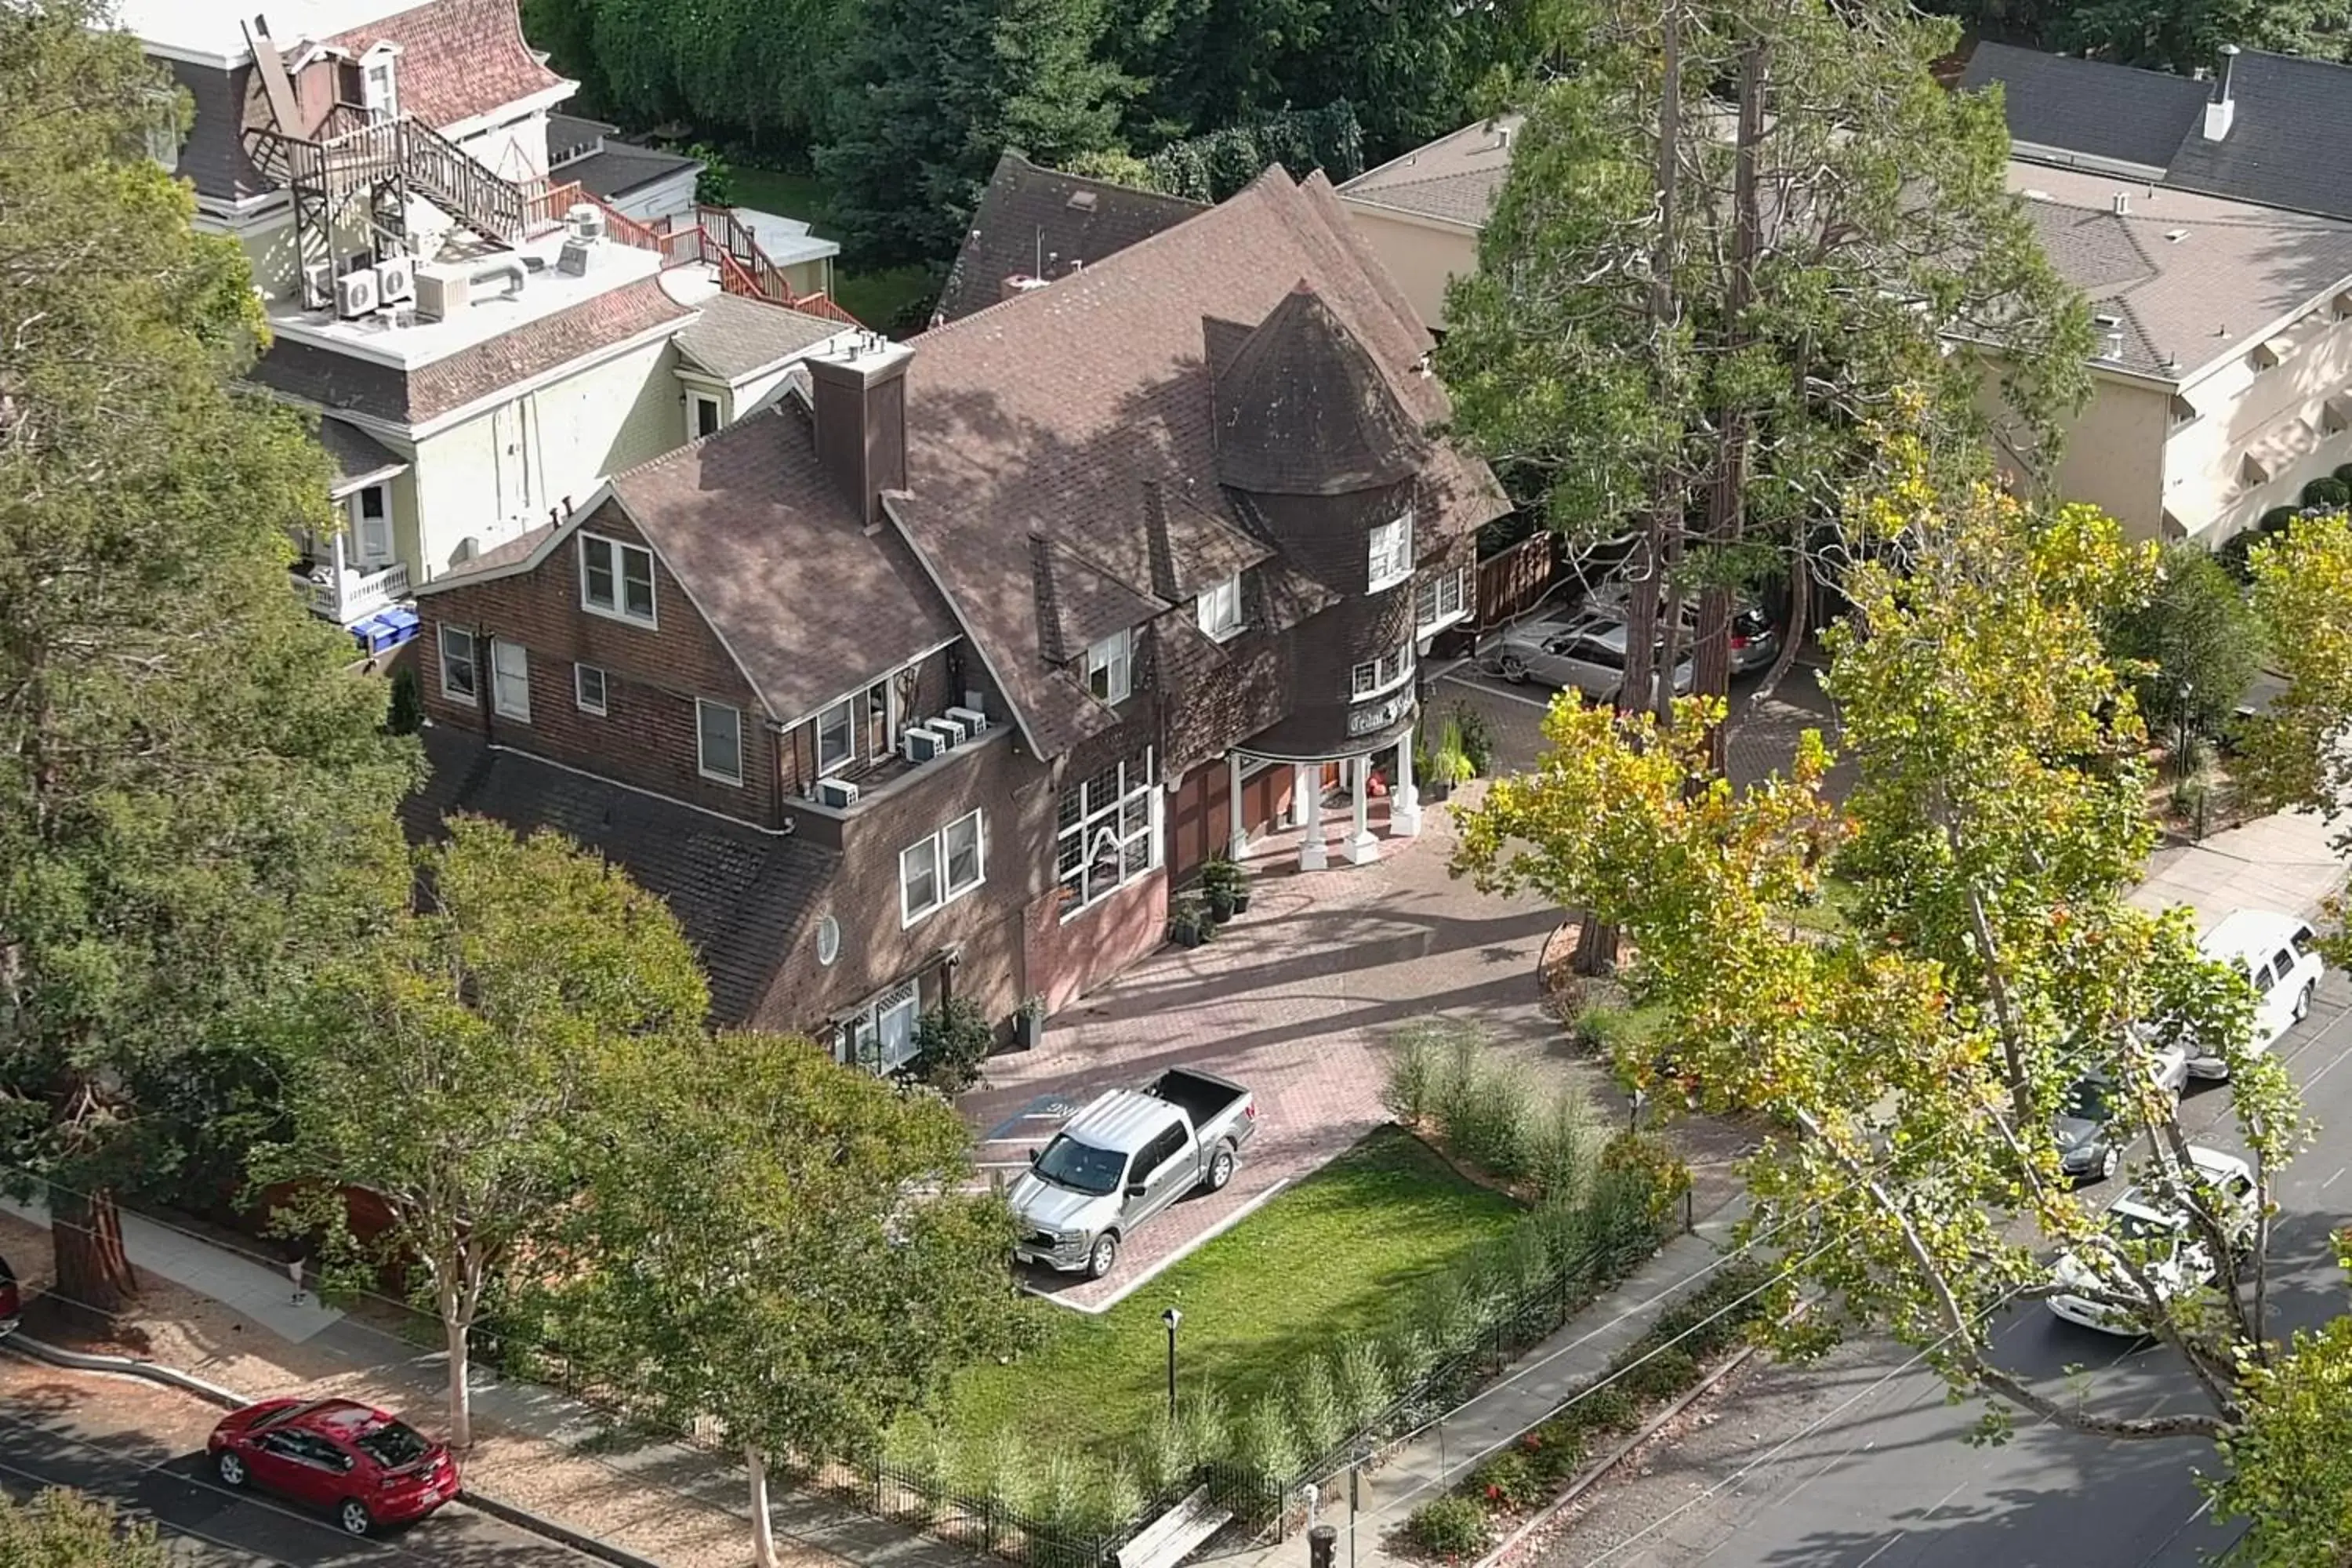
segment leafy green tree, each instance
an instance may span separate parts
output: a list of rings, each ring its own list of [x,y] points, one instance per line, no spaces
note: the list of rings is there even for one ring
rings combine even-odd
[[[1679,724],[1556,703],[1539,771],[1496,785],[1465,821],[1457,866],[1486,886],[1536,888],[1624,926],[1641,957],[1629,984],[1665,1021],[1619,1069],[1636,1082],[1671,1086],[1655,1102],[1762,1112],[1777,1126],[1747,1173],[1756,1206],[1747,1232],[1780,1254],[1780,1306],[1811,1300],[1803,1321],[1775,1318],[1783,1348],[1811,1352],[1854,1331],[1885,1331],[1920,1351],[1998,1436],[2017,1413],[2118,1438],[2226,1437],[2243,1418],[2245,1370],[2271,1363],[2267,1291],[2271,1187],[2307,1132],[2284,1067],[2246,1048],[2252,995],[2241,977],[2198,957],[2186,911],[2142,914],[2123,899],[2149,845],[2137,715],[2097,642],[2104,617],[2152,590],[2153,552],[2126,549],[2113,522],[2083,507],[2036,519],[1988,486],[1939,494],[1921,440],[1888,442],[1892,482],[1843,512],[1853,614],[1832,633],[1832,685],[1857,783],[1843,808],[1822,797],[1828,752],[1808,735],[1787,777],[1737,790],[1714,769],[1702,736],[1716,700],[1688,699]],[[2047,1258],[2063,1247],[2093,1269],[2071,1289],[2137,1319],[2184,1359],[2205,1404],[2144,1415],[2095,1408],[2003,1362],[1990,1329],[2002,1304],[2053,1291]],[[2053,1121],[2070,1083],[2090,1070],[2110,1077],[2137,1182],[2183,1214],[2218,1270],[2210,1289],[2167,1289],[2157,1247],[2119,1237],[2072,1194]],[[2192,1168],[2175,1102],[2154,1080],[2152,1051],[2179,1037],[2203,1041],[2224,1056],[2237,1126],[2256,1175],[2255,1214],[2245,1229]],[[1851,887],[1844,928],[1824,933],[1798,919],[1830,864]]]
[[[2160,564],[2160,582],[2152,596],[2116,616],[2105,639],[2111,659],[2126,673],[2141,710],[2156,737],[2179,749],[2183,740],[2219,739],[2260,669],[2263,647],[2262,630],[2243,587],[2219,560],[2199,544],[2182,543],[2167,550]]]
[[[289,587],[289,527],[329,528],[326,460],[297,416],[236,389],[267,330],[240,247],[192,232],[193,197],[143,153],[168,79],[84,0],[35,0],[0,11],[0,1138],[10,1151],[7,1183],[51,1202],[58,1295],[93,1315],[116,1311],[137,1289],[119,1234],[120,1195],[177,1187],[186,1128],[210,1116],[187,1100],[194,1055],[244,1051],[247,1010],[298,976],[393,894],[399,849],[390,809],[414,779],[415,743],[383,736],[384,683],[350,673],[350,641],[306,614]]]
[[[581,105],[632,124],[654,127],[685,116],[702,130],[757,146],[798,148],[824,130],[846,47],[856,35],[862,7],[857,0],[698,0],[690,8],[672,0],[524,0],[524,29],[536,46],[549,50],[555,67],[583,83]]]
[[[2222,45],[2330,59],[2345,59],[2348,41],[2352,41],[2352,6],[2340,0],[2085,0],[2052,9],[2041,27],[2048,47],[2182,75],[2220,67]]]
[[[2250,554],[2254,608],[2266,637],[2272,662],[2286,684],[2261,717],[2243,727],[2241,782],[2253,798],[2274,809],[2306,809],[2319,813],[2339,830],[2335,841],[2340,852],[2352,845],[2352,834],[2342,826],[2352,807],[2352,757],[2341,744],[2346,724],[2352,721],[2352,521],[2341,515],[2297,520],[2255,546]],[[2334,944],[2340,954],[2352,949],[2340,936]]]
[[[2336,1317],[2315,1331],[2298,1331],[2272,1363],[2251,1368],[2241,1388],[2244,1417],[2220,1444],[2227,1469],[2208,1484],[2219,1521],[2245,1520],[2248,1532],[2231,1548],[2231,1560],[2254,1568],[2295,1568],[2344,1563],[2352,1552],[2352,1318]]]
[[[1811,581],[1839,563],[1816,558],[1843,489],[1871,472],[1871,426],[1914,417],[1897,400],[1925,397],[1927,434],[1941,466],[1980,471],[1987,429],[1978,395],[1991,374],[2013,413],[2000,422],[2012,444],[2046,452],[2063,416],[2084,394],[2090,329],[2080,302],[2043,259],[2030,219],[2005,189],[2008,136],[1995,104],[1943,89],[1930,68],[1957,45],[1957,29],[1891,1],[1773,0],[1736,9],[1599,1],[1572,8],[1557,47],[1578,68],[1533,85],[1475,273],[1453,285],[1439,363],[1454,395],[1456,430],[1499,467],[1525,477],[1554,526],[1589,540],[1631,533],[1628,689],[1636,706],[1663,701],[1669,684],[1653,676],[1689,652],[1701,694],[1725,694],[1734,594],[1755,580],[1787,578],[1792,586],[1791,656],[1806,626]],[[1692,594],[1700,610],[1693,645],[1682,649],[1678,604]]]
[[[871,0],[859,40],[846,67],[831,138],[816,149],[817,170],[835,185],[834,218],[842,230],[845,253],[859,265],[945,262],[956,249],[1000,153],[1009,146],[1046,165],[1118,147],[1120,104],[1132,84],[1094,55],[1104,27],[1103,0]]]
[[[1014,1348],[1022,1319],[1007,1261],[1016,1228],[1000,1199],[965,1191],[972,1177],[969,1134],[943,1100],[903,1093],[797,1037],[724,1034],[681,1063],[656,1050],[637,1058],[635,1080],[616,1098],[630,1112],[604,1121],[613,1149],[570,1221],[564,1269],[550,1294],[548,1320],[568,1359],[629,1414],[675,1429],[709,1418],[741,1450],[750,1473],[755,1551],[762,1568],[777,1562],[768,1512],[768,1466],[783,1457],[860,1458],[874,1453],[898,1416],[939,1394],[954,1370]]]
[[[0,1492],[0,1562],[24,1568],[167,1568],[171,1559],[152,1522],[127,1523],[120,1520],[113,1503],[61,1488],[44,1489],[24,1503]]]
[[[621,1076],[641,1037],[694,1037],[708,1008],[707,988],[692,951],[665,904],[552,832],[519,839],[494,822],[452,818],[447,843],[415,853],[419,906],[320,973],[296,1010],[287,1089],[289,1137],[256,1152],[255,1181],[296,1185],[280,1223],[323,1231],[339,1270],[373,1262],[410,1262],[446,1332],[451,1442],[463,1447],[472,1441],[467,1377],[470,1330],[499,1270],[553,1230],[565,1206],[609,1158],[592,1134],[599,1115],[629,1113],[606,1102],[615,1085],[640,1090],[646,1080]],[[392,1226],[362,1244],[349,1232],[341,1193],[364,1188],[390,1207]]]

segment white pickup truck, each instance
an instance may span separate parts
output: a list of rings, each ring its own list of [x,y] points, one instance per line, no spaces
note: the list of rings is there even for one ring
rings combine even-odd
[[[1024,1228],[1014,1251],[1021,1261],[1099,1279],[1112,1271],[1124,1240],[1158,1213],[1196,1187],[1215,1191],[1228,1184],[1257,1120],[1254,1096],[1241,1085],[1213,1074],[1177,1068],[1140,1090],[1109,1090],[1079,1110],[1042,1151],[1032,1151],[1030,1169],[1015,1181],[1007,1195]]]

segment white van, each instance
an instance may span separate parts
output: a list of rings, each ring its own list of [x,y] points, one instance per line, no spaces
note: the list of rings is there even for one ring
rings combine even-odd
[[[2308,1015],[2323,970],[2311,927],[2296,918],[2270,911],[2242,909],[2230,913],[2200,939],[2199,949],[2208,958],[2233,965],[2250,983],[2257,995],[2252,1050],[2267,1050],[2290,1026]],[[2188,1065],[2190,1075],[2207,1079],[2227,1078],[2227,1066],[2217,1054],[2193,1054]]]

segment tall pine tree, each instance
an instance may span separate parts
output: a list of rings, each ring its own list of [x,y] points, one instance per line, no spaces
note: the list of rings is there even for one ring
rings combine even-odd
[[[383,683],[349,673],[350,643],[306,615],[289,588],[289,525],[328,527],[324,457],[297,417],[235,389],[265,328],[238,246],[192,232],[193,197],[145,154],[149,128],[185,110],[130,36],[107,30],[92,0],[32,0],[0,9],[0,1117],[1,1181],[53,1205],[58,1297],[102,1315],[136,1291],[116,1219],[117,1195],[169,1184],[179,1154],[159,1107],[182,1089],[195,1054],[234,1047],[241,1016],[403,888],[390,808],[413,776],[413,742],[383,736]]]

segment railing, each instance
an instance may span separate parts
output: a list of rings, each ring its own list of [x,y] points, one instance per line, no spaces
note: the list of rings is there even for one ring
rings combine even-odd
[[[524,236],[529,204],[523,188],[499,176],[423,121],[409,116],[376,121],[347,105],[338,105],[322,124],[316,141],[294,136],[277,129],[257,128],[248,132],[248,152],[261,172],[285,184],[316,188],[333,201],[357,187],[401,173],[425,195],[465,223],[497,239],[511,244]]]
[[[397,563],[379,570],[365,573],[345,570],[339,584],[331,566],[327,582],[308,580],[312,613],[345,626],[387,608],[409,596],[411,584],[407,565]]]

